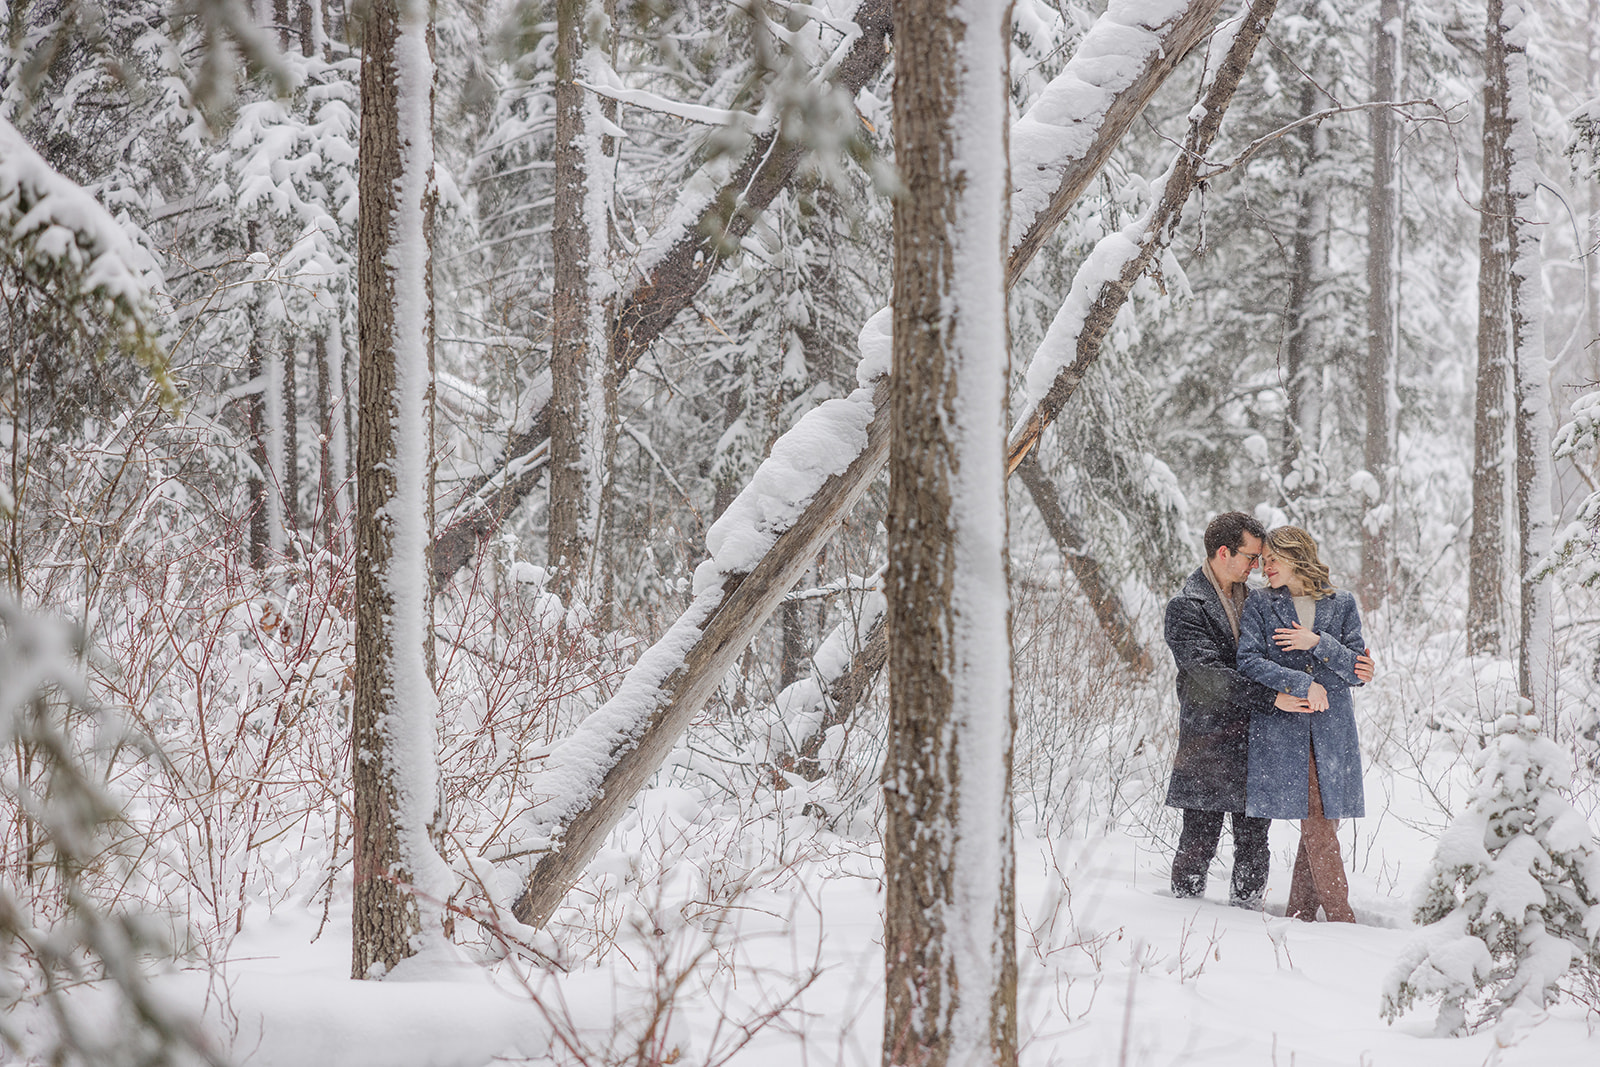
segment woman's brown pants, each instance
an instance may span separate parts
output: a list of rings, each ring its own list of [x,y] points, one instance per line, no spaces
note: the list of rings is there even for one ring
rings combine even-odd
[[[1309,801],[1308,818],[1301,820],[1301,836],[1294,867],[1286,916],[1310,922],[1315,920],[1319,904],[1330,922],[1355,922],[1354,914],[1348,902],[1348,886],[1341,859],[1337,834],[1338,820],[1324,818],[1313,747],[1309,763]]]

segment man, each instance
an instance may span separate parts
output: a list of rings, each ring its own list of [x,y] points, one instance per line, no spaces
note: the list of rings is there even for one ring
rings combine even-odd
[[[1182,830],[1171,873],[1172,894],[1181,898],[1204,896],[1209,866],[1216,852],[1225,813],[1229,816],[1235,848],[1229,902],[1239,907],[1260,908],[1270,863],[1268,840],[1269,820],[1244,815],[1249,720],[1252,709],[1310,712],[1309,702],[1289,694],[1280,694],[1241,675],[1236,668],[1239,621],[1246,594],[1245,581],[1260,560],[1266,531],[1256,519],[1240,511],[1214,517],[1204,533],[1205,560],[1166,607],[1165,636],[1178,668],[1176,687],[1180,705],[1179,743],[1165,803],[1183,810]],[[1365,681],[1371,678],[1372,661],[1364,656],[1357,660],[1356,672]]]

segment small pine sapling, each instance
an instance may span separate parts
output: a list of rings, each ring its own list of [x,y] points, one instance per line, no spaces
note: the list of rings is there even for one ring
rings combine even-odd
[[[1467,810],[1455,818],[1442,835],[1412,918],[1422,929],[1408,945],[1385,982],[1381,1012],[1391,1023],[1418,999],[1439,998],[1438,1034],[1463,1034],[1507,1014],[1537,1014],[1555,997],[1558,982],[1572,967],[1600,971],[1600,849],[1586,820],[1561,794],[1572,778],[1567,754],[1541,731],[1525,700],[1520,712],[1501,716],[1490,744],[1476,758],[1477,783]]]

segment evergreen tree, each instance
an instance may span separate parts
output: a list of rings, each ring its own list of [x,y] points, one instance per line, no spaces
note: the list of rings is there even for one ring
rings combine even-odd
[[[1510,1008],[1534,1013],[1552,1001],[1558,980],[1574,966],[1600,970],[1600,847],[1586,821],[1561,794],[1572,778],[1568,758],[1558,745],[1540,732],[1539,720],[1522,701],[1522,711],[1500,717],[1494,738],[1476,759],[1477,782],[1471,802],[1442,834],[1413,918],[1424,927],[1406,949],[1386,980],[1381,1012],[1391,1022],[1420,999],[1439,998],[1438,1032],[1457,1035],[1503,1017]]]

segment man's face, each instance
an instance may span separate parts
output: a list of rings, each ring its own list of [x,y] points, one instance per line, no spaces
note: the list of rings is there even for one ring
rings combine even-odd
[[[1261,540],[1248,532],[1242,534],[1241,546],[1236,550],[1226,546],[1219,548],[1212,562],[1212,570],[1219,581],[1229,583],[1239,583],[1245,581],[1258,562],[1263,551],[1263,544]]]

